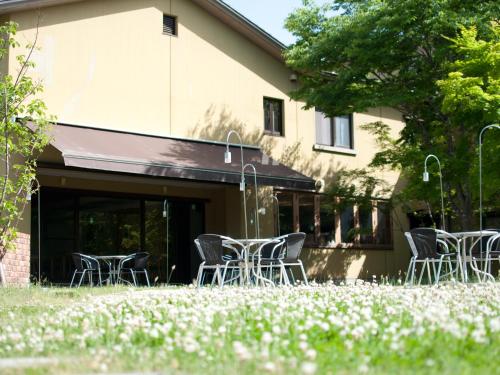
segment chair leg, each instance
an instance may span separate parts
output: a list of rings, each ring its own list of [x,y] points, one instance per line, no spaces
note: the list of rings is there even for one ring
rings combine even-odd
[[[308,282],[304,267],[303,266],[302,262],[299,259],[300,268],[302,272],[303,280],[306,286],[310,285],[308,283]]]
[[[432,279],[430,267],[430,263],[431,262],[427,261],[427,269],[428,279],[429,277],[428,282],[430,284],[432,284]]]
[[[144,270],[145,275],[148,288],[149,286],[150,288],[150,283],[147,270]]]
[[[427,260],[424,261],[420,263],[422,263],[422,267],[419,278],[418,283],[418,285],[421,285],[421,281],[422,281],[423,274],[425,271],[426,266],[427,262]]]
[[[134,285],[135,287],[139,286],[137,284],[136,275],[135,277],[135,272],[131,269],[130,271],[131,273]]]
[[[205,263],[200,264],[197,276],[197,287],[201,287],[202,282],[202,278],[204,267],[203,268],[204,264]]]
[[[413,258],[411,258],[409,264],[407,272],[404,283],[405,285],[408,284],[408,280],[409,280],[412,269],[413,263]],[[413,274],[412,277],[413,279]],[[412,279],[411,281],[413,281]]]
[[[82,271],[81,276],[78,284],[78,288],[80,287],[85,276],[86,270],[83,270],[83,273]]]
[[[70,284],[70,289],[73,285],[73,283],[76,275],[78,271],[76,270],[75,270],[72,277]]]
[[[440,260],[438,264],[437,272],[435,276],[436,277],[435,284],[436,285],[438,285],[440,277],[441,270],[442,264],[443,259],[441,257]]]

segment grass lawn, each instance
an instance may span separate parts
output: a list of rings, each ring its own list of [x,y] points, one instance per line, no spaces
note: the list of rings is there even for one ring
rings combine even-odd
[[[61,289],[54,288],[0,289],[0,374],[107,373],[159,371],[170,374],[248,374],[261,372],[284,374],[385,374],[389,373],[428,374],[499,374],[498,361],[500,353],[500,284],[449,285],[436,287],[418,287],[380,286],[366,284],[353,286],[324,285],[311,287],[251,289],[232,288],[199,290],[187,287],[156,289],[101,288]]]

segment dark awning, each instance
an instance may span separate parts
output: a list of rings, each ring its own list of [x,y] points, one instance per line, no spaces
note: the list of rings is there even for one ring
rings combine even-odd
[[[224,164],[225,145],[218,142],[202,141],[189,139],[171,138],[130,133],[77,126],[57,124],[52,127],[51,132],[52,138],[51,145],[61,152],[65,166],[93,170],[134,174],[212,182],[239,183],[241,174],[240,148],[233,145],[229,148],[232,153],[232,164]],[[257,169],[258,184],[292,189],[307,190],[314,190],[314,180],[269,158],[258,147],[244,146],[244,162],[253,164]],[[249,168],[247,180],[252,173]]]

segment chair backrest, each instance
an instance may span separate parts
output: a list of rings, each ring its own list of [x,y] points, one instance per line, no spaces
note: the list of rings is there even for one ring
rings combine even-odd
[[[274,260],[283,258],[284,254],[284,246],[285,242],[284,238],[280,237],[281,238],[276,238],[262,244],[260,246],[255,256],[259,256],[262,259],[274,259]]]
[[[145,252],[138,252],[134,254],[134,262],[133,269],[140,270],[145,270],[147,266],[147,262],[150,256],[149,253]]]
[[[223,239],[220,235],[212,234],[203,234],[197,237],[197,247],[200,253],[201,258],[204,260],[206,265],[215,265],[223,263]]]
[[[73,262],[75,267],[78,271],[89,270],[96,270],[99,268],[99,264],[98,260],[90,256],[79,253],[73,253],[72,256]]]
[[[484,254],[485,254],[487,249],[488,244],[491,247],[489,251],[500,251],[500,241],[494,240],[493,239],[494,242],[490,241],[491,238],[495,237],[495,235],[493,236],[484,236],[473,243],[472,247],[470,251],[473,255],[477,256],[481,253],[481,249]],[[483,229],[483,231],[494,232],[500,233],[500,229],[491,229],[487,228],[489,229]]]
[[[488,251],[491,252],[500,252],[500,230],[496,229],[488,229],[497,232],[497,234],[487,239],[486,246],[483,246],[483,250],[488,247]]]
[[[195,239],[194,242],[199,255],[202,261],[205,261],[205,257],[201,248],[201,247],[200,243],[198,239]]]
[[[437,235],[436,231],[432,228],[415,228],[409,232],[414,245],[415,245],[416,254],[418,259],[433,258],[439,257],[437,250]]]
[[[291,233],[285,236],[285,240],[286,252],[284,258],[285,261],[298,261],[301,251],[303,247],[306,236],[306,234],[302,232],[296,233]]]

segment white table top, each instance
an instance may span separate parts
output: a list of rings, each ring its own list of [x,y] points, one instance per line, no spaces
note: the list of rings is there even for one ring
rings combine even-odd
[[[482,230],[484,231],[473,231],[455,232],[449,233],[452,235],[458,238],[480,237],[485,236],[492,236],[498,234],[498,232],[494,231]]]
[[[93,258],[98,259],[107,260],[118,259],[122,259],[128,256],[129,255],[106,255],[104,256],[93,256]]]

